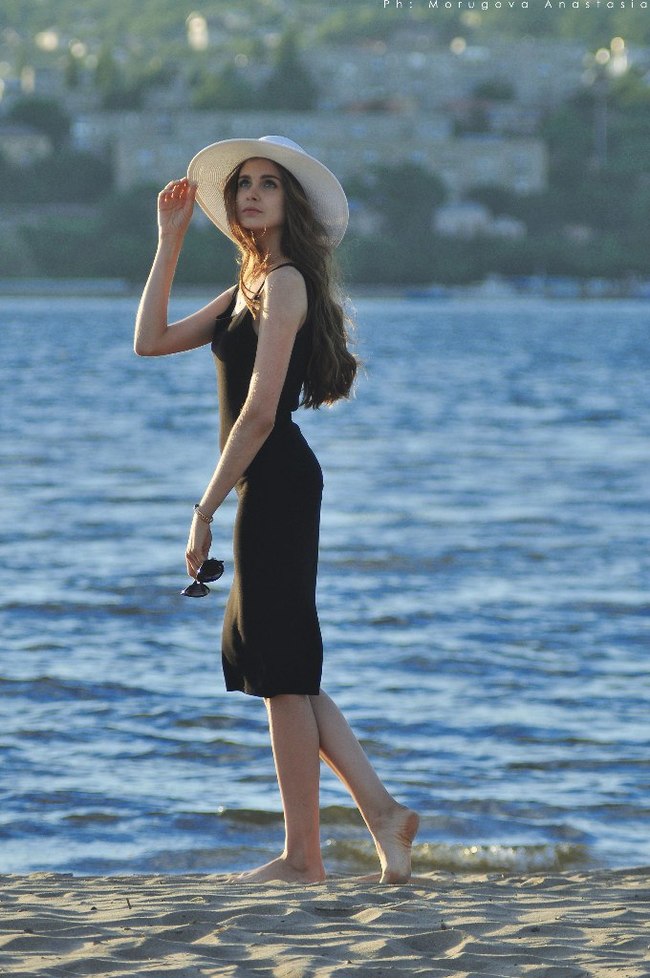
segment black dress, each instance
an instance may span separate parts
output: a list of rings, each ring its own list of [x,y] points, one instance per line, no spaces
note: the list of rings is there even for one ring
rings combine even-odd
[[[321,466],[291,416],[299,402],[311,349],[310,311],[297,334],[279,402],[273,429],[235,487],[239,501],[234,529],[234,579],[225,612],[222,641],[222,659],[226,688],[265,697],[283,694],[319,694],[323,649],[315,598],[321,500],[323,485]],[[246,399],[258,344],[251,312],[246,307],[233,317],[236,291],[226,312],[217,318],[212,346],[218,377],[221,443],[223,447]]]

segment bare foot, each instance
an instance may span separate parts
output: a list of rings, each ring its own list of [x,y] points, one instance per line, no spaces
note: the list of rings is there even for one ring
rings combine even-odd
[[[323,882],[326,878],[326,874],[322,864],[301,868],[291,864],[284,855],[283,855],[262,866],[242,873],[229,878],[229,882],[254,883],[264,883],[277,880],[295,883],[314,883]]]
[[[411,875],[411,852],[412,842],[417,832],[419,824],[419,817],[417,813],[400,805],[373,831],[373,836],[380,861],[382,870],[380,882],[387,884],[395,884],[407,882]]]

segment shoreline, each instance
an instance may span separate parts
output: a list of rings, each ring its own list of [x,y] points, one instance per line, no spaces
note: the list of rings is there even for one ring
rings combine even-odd
[[[481,282],[462,285],[421,285],[405,283],[400,285],[350,284],[347,289],[352,299],[374,298],[424,301],[450,301],[466,299],[527,301],[541,299],[556,301],[621,301],[642,302],[650,298],[650,282],[638,283],[634,287],[623,281],[608,281],[608,288],[600,288],[572,279],[550,279],[519,288],[504,278],[491,276]],[[13,298],[112,298],[139,299],[143,283],[133,283],[123,279],[94,279],[0,278],[0,299]],[[233,282],[217,283],[193,285],[178,283],[173,286],[172,299],[203,298],[207,295],[215,295],[229,287]]]
[[[626,869],[519,875],[435,873],[414,877],[408,885],[383,886],[358,877],[334,877],[319,885],[235,884],[218,875],[83,877],[45,872],[0,877],[3,910],[0,931],[4,973],[14,975],[109,974],[114,978],[138,974],[225,976],[271,975],[286,978],[345,978],[360,974],[383,976],[394,970],[406,975],[531,975],[543,978],[599,978],[615,974],[621,978],[641,978],[648,973],[650,866]]]

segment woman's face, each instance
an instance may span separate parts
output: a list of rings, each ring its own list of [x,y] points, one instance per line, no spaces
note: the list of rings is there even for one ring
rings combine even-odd
[[[236,215],[241,228],[252,231],[267,231],[280,228],[284,221],[284,192],[278,167],[271,161],[265,158],[252,158],[242,164],[238,177],[236,199]]]

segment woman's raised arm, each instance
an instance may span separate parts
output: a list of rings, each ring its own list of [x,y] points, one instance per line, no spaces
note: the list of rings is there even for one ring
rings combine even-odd
[[[135,322],[134,351],[141,356],[158,356],[181,352],[202,346],[211,341],[215,318],[225,311],[233,293],[232,288],[224,292],[206,306],[187,317],[172,324],[168,323],[168,303],[176,267],[186,232],[192,216],[197,185],[183,179],[170,182],[158,195],[158,245],[152,267],[141,298]]]

